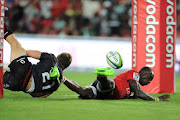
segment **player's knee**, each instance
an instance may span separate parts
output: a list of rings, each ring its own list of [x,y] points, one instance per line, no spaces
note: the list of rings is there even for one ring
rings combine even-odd
[[[93,92],[91,88],[89,87],[81,87],[83,88],[79,91],[80,95],[80,98],[89,99],[93,98]]]
[[[105,92],[108,91],[106,92],[111,91],[115,88],[115,84],[113,80],[107,80],[106,83],[98,82],[97,86],[96,86],[99,92]]]
[[[112,90],[113,89],[115,88],[115,84],[114,81],[110,80],[112,81],[109,81],[109,86]]]

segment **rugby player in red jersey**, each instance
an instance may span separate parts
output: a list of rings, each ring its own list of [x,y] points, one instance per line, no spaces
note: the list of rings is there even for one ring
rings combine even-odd
[[[154,78],[154,74],[150,67],[143,67],[139,72],[132,70],[128,70],[117,75],[113,80],[107,77],[107,75],[109,75],[114,72],[112,69],[108,68],[98,68],[96,69],[97,79],[89,86],[83,87],[77,84],[75,81],[69,80],[66,78],[63,79],[64,83],[67,87],[73,91],[74,91],[80,95],[79,97],[85,99],[131,99],[139,98],[144,100],[155,101],[168,101],[168,98],[170,98],[170,95],[166,94],[158,97],[156,98],[153,97],[141,90],[141,89],[140,85],[145,86],[143,85],[148,85],[153,79]],[[133,92],[133,94],[135,95],[131,96]]]

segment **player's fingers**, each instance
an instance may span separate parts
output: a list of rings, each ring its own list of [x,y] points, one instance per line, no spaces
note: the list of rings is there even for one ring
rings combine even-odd
[[[170,98],[170,95],[166,95],[166,98]]]
[[[167,94],[163,96],[163,98],[167,98],[165,99],[170,98],[170,95]]]

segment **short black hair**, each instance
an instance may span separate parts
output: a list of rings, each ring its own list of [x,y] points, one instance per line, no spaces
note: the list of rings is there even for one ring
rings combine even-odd
[[[63,68],[63,70],[67,68],[71,63],[72,62],[72,58],[71,54],[67,53],[62,53],[58,55],[57,58],[58,60],[61,64]]]
[[[154,74],[153,70],[149,67],[146,66],[142,68],[139,72],[139,73],[143,73],[148,74],[151,80],[154,78]]]

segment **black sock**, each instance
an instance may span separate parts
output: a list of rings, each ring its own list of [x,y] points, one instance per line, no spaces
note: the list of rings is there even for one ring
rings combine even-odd
[[[9,35],[13,34],[13,32],[6,24],[5,22],[4,27],[4,39],[6,39]]]

